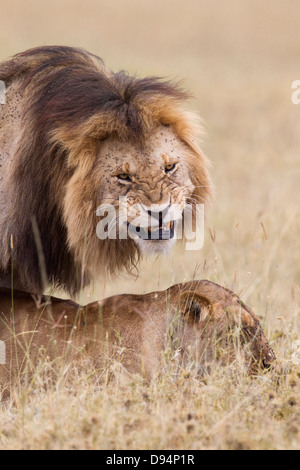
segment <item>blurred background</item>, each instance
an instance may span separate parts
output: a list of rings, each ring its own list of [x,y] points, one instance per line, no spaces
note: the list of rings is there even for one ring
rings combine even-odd
[[[189,107],[202,116],[207,131],[202,145],[212,164],[211,174],[216,188],[216,196],[208,214],[204,249],[198,252],[176,251],[168,258],[142,262],[139,278],[123,277],[117,280],[102,282],[81,295],[81,302],[121,292],[146,292],[167,287],[172,283],[195,278],[208,278],[234,289],[257,310],[274,318],[280,313],[296,314],[299,308],[300,256],[299,190],[300,176],[300,107],[291,102],[292,82],[300,78],[300,2],[296,0],[229,0],[225,1],[189,0],[46,0],[1,0],[0,19],[0,60],[4,60],[17,52],[40,45],[59,44],[82,47],[102,57],[108,66],[114,70],[124,69],[139,76],[155,75],[184,80],[184,86],[193,94]]]

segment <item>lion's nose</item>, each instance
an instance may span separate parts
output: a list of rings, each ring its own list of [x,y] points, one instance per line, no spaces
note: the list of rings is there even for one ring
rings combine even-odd
[[[270,368],[272,364],[276,359],[275,355],[273,351],[269,351],[266,355],[262,362],[265,369],[266,368]]]

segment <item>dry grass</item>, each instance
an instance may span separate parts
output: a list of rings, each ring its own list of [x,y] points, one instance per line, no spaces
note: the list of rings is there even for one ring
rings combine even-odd
[[[45,389],[45,374],[37,374],[35,383],[16,388],[9,402],[3,403],[0,413],[0,445],[1,449],[18,448],[64,449],[72,448],[133,449],[299,449],[300,433],[300,365],[292,362],[294,341],[300,338],[299,314],[300,302],[300,217],[299,166],[300,107],[291,103],[291,83],[299,77],[300,31],[298,25],[300,6],[298,1],[236,0],[209,2],[202,0],[143,2],[136,0],[39,1],[2,0],[0,23],[0,58],[4,59],[15,52],[40,44],[57,43],[82,46],[102,56],[110,67],[145,74],[174,76],[186,79],[186,85],[196,97],[190,105],[206,119],[208,134],[204,147],[213,164],[212,173],[216,188],[216,198],[209,215],[205,246],[201,252],[175,252],[170,259],[143,263],[139,280],[127,278],[97,286],[94,291],[82,293],[81,301],[121,292],[146,292],[167,287],[173,282],[206,277],[234,289],[260,315],[264,328],[278,357],[279,369],[251,380],[238,371],[233,375],[218,369],[202,382],[184,371],[176,379],[169,373],[149,385],[134,377],[124,383],[121,379],[96,381],[95,371],[71,372],[71,382],[62,377]]]
[[[10,449],[103,449],[107,450],[138,449],[298,449],[299,412],[297,406],[297,389],[299,393],[299,379],[295,374],[265,375],[253,380],[241,374],[228,374],[228,370],[217,370],[201,382],[185,371],[174,381],[169,373],[151,384],[144,384],[138,376],[124,382],[116,381],[97,383],[94,376],[73,372],[71,384],[61,380],[44,390],[45,378],[30,388],[17,390],[0,415],[1,433],[1,448]]]

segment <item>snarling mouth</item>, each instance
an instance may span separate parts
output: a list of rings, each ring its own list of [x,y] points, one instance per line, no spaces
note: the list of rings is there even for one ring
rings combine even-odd
[[[171,222],[154,227],[141,227],[137,226],[127,223],[128,231],[136,235],[140,238],[144,240],[168,240],[173,238],[175,233],[175,221],[171,221]]]

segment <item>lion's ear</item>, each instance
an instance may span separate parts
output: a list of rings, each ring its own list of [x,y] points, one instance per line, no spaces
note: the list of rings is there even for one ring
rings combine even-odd
[[[213,306],[210,300],[203,296],[192,291],[186,291],[180,295],[180,310],[185,319],[190,322],[195,323],[204,321],[208,317],[212,311]]]

